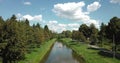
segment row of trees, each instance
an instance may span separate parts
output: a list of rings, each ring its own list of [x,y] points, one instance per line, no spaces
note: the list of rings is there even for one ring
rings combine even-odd
[[[32,26],[29,25],[29,21],[27,19],[25,20],[17,20],[16,16],[14,14],[12,17],[6,20],[4,20],[1,16],[0,19],[0,55],[3,60],[3,63],[14,63],[12,62],[16,63],[17,61],[25,59],[25,54],[32,51],[34,49],[32,48],[40,47],[41,43],[52,38],[52,32],[49,30],[47,25],[46,24],[44,28],[41,27],[39,23],[35,24]]]
[[[103,23],[101,24],[101,28],[99,32],[99,39],[101,43],[102,43],[107,40],[108,43],[112,44],[113,51],[114,49],[115,51],[119,49],[120,49],[119,44],[120,46],[120,18],[116,17],[112,17],[114,18],[110,19],[110,22],[107,24],[109,25],[107,25]]]
[[[68,31],[63,31],[60,35],[60,37],[62,37],[65,38],[63,37],[71,38],[75,40],[81,41],[84,42],[89,42],[91,44],[97,45],[97,44],[102,46],[103,43],[112,44],[113,44],[112,48],[115,47],[114,49],[116,50],[116,48],[120,48],[120,47],[116,47],[120,44],[120,18],[116,17],[112,17],[114,18],[111,18],[107,25],[103,23],[101,25],[100,29],[97,29],[94,24],[92,24],[89,26],[88,26],[85,24],[80,25],[79,29],[76,31],[71,31],[73,32],[66,30]]]
[[[72,38],[74,40],[82,41],[83,42],[87,42],[89,40],[92,42],[97,42],[98,33],[98,29],[93,25],[95,24],[91,24],[90,26],[85,25],[87,24],[82,24],[82,26],[81,24],[79,28],[76,32],[76,30],[73,30],[72,32],[68,30],[67,31],[63,31],[59,36],[59,37],[63,38],[67,37],[65,38]],[[94,39],[93,40],[93,38],[94,38]]]

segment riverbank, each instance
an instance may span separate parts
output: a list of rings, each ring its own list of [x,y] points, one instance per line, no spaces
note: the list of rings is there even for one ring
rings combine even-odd
[[[120,63],[120,60],[107,57],[99,55],[98,53],[99,51],[98,50],[88,49],[88,45],[87,44],[83,44],[79,42],[72,42],[72,40],[68,38],[63,38],[65,39],[61,39],[62,42],[68,46],[78,54],[82,56],[84,59],[86,63]]]
[[[43,58],[49,50],[56,40],[57,39],[53,39],[49,41],[42,44],[40,48],[37,48],[35,49],[36,51],[29,54],[26,54],[26,59],[22,61],[18,62],[21,63],[39,63]]]

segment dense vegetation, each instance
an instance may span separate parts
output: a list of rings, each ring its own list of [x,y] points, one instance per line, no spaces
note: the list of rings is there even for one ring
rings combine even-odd
[[[68,30],[61,33],[57,35],[55,34],[57,33],[52,33],[49,29],[47,25],[44,26],[44,28],[41,27],[39,23],[35,24],[32,26],[29,25],[29,20],[17,20],[16,16],[14,14],[12,17],[6,20],[4,20],[1,16],[0,19],[0,56],[2,59],[2,63],[17,63],[18,61],[22,62],[20,63],[24,63],[24,61],[21,61],[20,60],[24,60],[26,59],[26,55],[31,56],[32,56],[33,51],[35,51],[35,49],[40,48],[39,52],[38,53],[40,52],[42,56],[43,52],[45,55],[44,51],[49,49],[48,48],[50,48],[47,45],[51,44],[51,46],[53,42],[50,43],[50,42],[45,46],[42,44],[45,44],[45,42],[55,37],[59,39],[62,38],[72,38],[72,41],[69,41],[74,43],[74,41],[77,42],[81,42],[93,45],[97,45],[97,46],[105,48],[111,50],[115,52],[120,52],[120,22],[120,18],[116,17],[111,18],[107,25],[103,23],[102,22],[100,29],[97,29],[94,24],[92,24],[89,26],[88,26],[85,24],[80,25],[80,26],[77,31],[73,30],[72,32]],[[75,46],[72,47],[77,47],[79,49],[75,49],[76,50],[81,49],[79,48],[77,46],[79,45]],[[87,49],[84,50],[88,50],[87,52],[89,53],[90,51]],[[84,47],[86,48],[86,45],[82,47]],[[45,48],[46,48],[47,49],[42,50]],[[83,49],[81,48],[82,51],[84,48]],[[41,51],[43,51],[42,54]],[[90,59],[89,56],[88,58]],[[85,51],[84,53],[86,53]],[[99,58],[101,58],[100,56]],[[30,54],[32,55],[29,55]]]
[[[43,28],[41,27],[39,23],[35,24],[32,26],[29,25],[29,21],[27,19],[25,20],[17,20],[16,16],[14,14],[12,17],[6,20],[4,20],[1,16],[0,19],[0,56],[2,59],[2,63],[14,63],[12,62],[16,63],[21,60],[24,60],[25,59],[25,55],[32,52],[33,50],[34,52],[34,48],[38,48],[41,47],[41,44],[46,41],[52,38],[53,36],[52,37],[52,32],[49,30],[47,25]]]
[[[74,40],[72,41],[77,41],[92,44],[90,45],[95,45],[106,48],[113,51],[120,51],[120,18],[116,17],[112,17],[114,18],[111,18],[109,22],[107,23],[109,24],[106,24],[102,23],[100,27],[100,29],[97,29],[94,24],[92,24],[89,26],[88,26],[85,24],[80,25],[79,29],[77,31],[73,30],[72,32],[67,30],[68,31],[63,31],[63,32],[59,34],[59,38],[71,38]]]

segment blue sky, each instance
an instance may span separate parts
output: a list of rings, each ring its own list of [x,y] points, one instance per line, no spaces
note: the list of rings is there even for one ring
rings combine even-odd
[[[108,23],[111,18],[115,16],[120,17],[120,0],[0,0],[0,16],[1,16],[5,19],[6,19],[12,16],[11,15],[15,14],[18,18],[19,19],[29,19],[31,26],[33,23],[37,23],[37,22],[41,24],[41,26],[43,26],[47,24],[50,27],[48,28],[56,32],[60,32],[64,30],[77,30],[80,25],[83,24],[83,23],[88,25],[88,26],[92,23],[94,23],[97,28],[99,28],[101,22]]]

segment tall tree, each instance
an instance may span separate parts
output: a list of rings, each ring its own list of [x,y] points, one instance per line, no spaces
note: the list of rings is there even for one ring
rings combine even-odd
[[[101,46],[102,46],[103,43],[106,39],[106,32],[107,30],[106,29],[107,27],[108,26],[103,23],[101,23],[100,30],[98,34],[99,34],[99,38]]]
[[[86,39],[90,37],[90,31],[89,27],[85,24],[83,24],[79,27],[79,31],[83,33],[86,38]]]
[[[113,40],[115,47],[115,51],[118,44],[119,46],[120,42],[120,38],[119,40],[120,36],[119,33],[120,35],[120,18],[116,17],[112,17],[114,18],[110,19],[110,23],[109,21],[107,28],[107,33],[106,31],[107,37],[111,40],[112,38],[112,42]]]
[[[26,25],[29,25],[29,20],[27,18],[25,21]]]
[[[90,28],[90,33],[91,35],[90,36],[91,44],[94,44],[92,45],[97,44],[98,38],[98,30],[93,23],[92,25],[91,23]]]
[[[2,49],[2,53],[3,63],[5,63],[12,62],[12,61],[16,62],[16,60],[19,60],[24,59],[25,49],[24,45],[25,47],[24,37],[26,35],[22,34],[24,33],[24,30],[22,26],[24,25],[21,25],[18,21],[17,23],[16,19],[14,15],[9,19],[11,20],[6,21],[5,25],[4,29],[5,27],[5,32],[6,32],[3,38],[4,38],[4,41],[3,42],[7,44],[4,46],[4,49]]]
[[[46,38],[46,40],[49,40],[50,38],[50,31],[47,25],[45,25],[44,28],[44,34]]]
[[[34,28],[33,31],[34,29],[33,33],[34,31],[34,39],[36,43],[36,44],[38,48],[43,41],[44,43],[44,37],[45,39],[44,34],[44,32],[39,23],[37,23]]]

